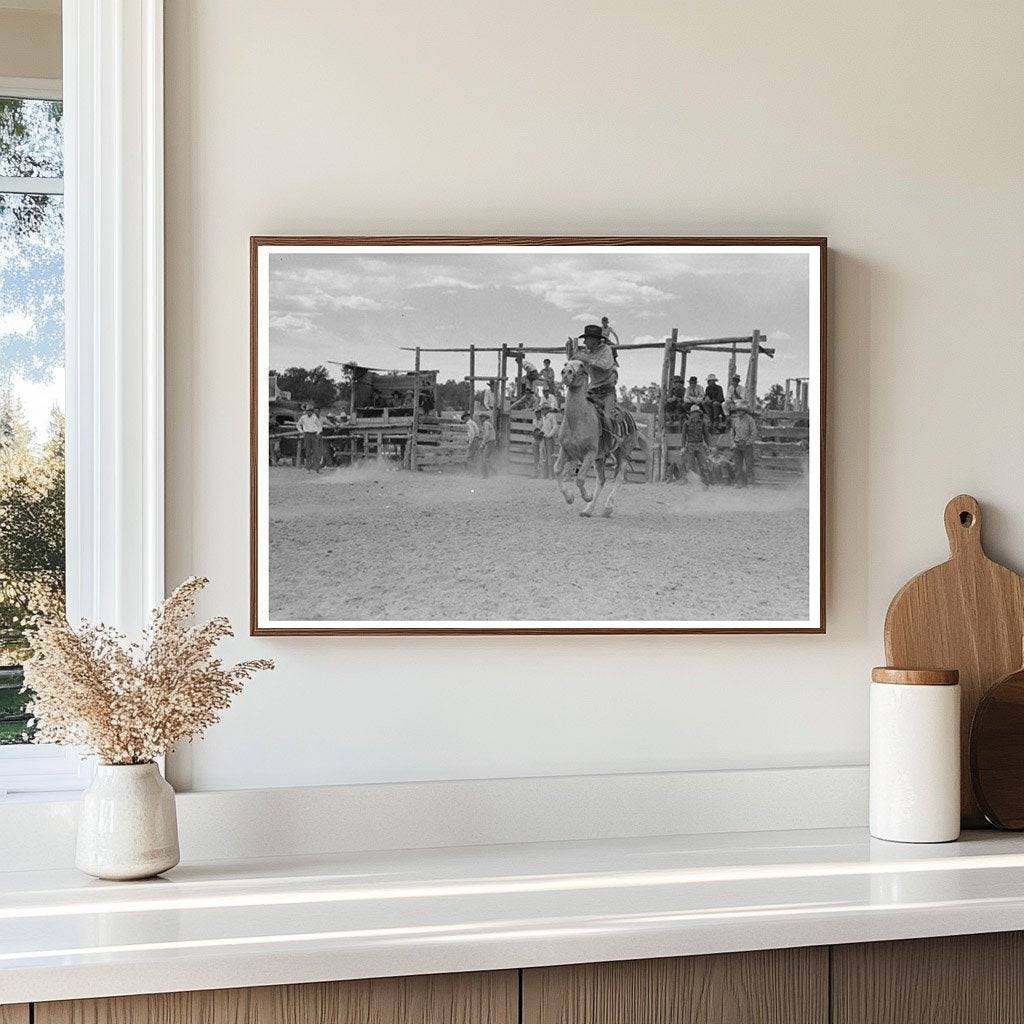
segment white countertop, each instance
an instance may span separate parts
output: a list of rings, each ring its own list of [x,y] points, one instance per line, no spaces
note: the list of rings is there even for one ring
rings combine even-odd
[[[1024,929],[1024,836],[987,832],[968,833],[956,844],[908,846],[872,841],[862,829],[820,830],[502,845],[180,865],[161,879],[137,883],[105,883],[68,870],[0,873],[0,1003],[530,966]]]

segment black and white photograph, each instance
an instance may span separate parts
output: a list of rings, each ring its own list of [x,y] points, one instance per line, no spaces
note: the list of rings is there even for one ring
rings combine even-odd
[[[254,633],[437,632],[823,631],[824,240],[530,239],[342,239],[252,238],[252,629]]]

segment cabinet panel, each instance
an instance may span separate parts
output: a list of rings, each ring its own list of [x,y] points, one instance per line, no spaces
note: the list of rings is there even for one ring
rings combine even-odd
[[[459,974],[149,995],[36,1004],[34,1024],[516,1024],[518,1013],[518,981],[516,971]]]
[[[27,1004],[8,1004],[4,1005],[0,1005],[0,1024],[28,1024],[30,1019],[29,1014],[29,1009]]]
[[[833,946],[832,951],[832,999],[834,1024],[1024,1024],[1024,936],[1021,932]]]
[[[828,1018],[828,953],[825,947],[817,947],[533,969],[523,971],[523,1024],[752,1024],[825,1024]]]

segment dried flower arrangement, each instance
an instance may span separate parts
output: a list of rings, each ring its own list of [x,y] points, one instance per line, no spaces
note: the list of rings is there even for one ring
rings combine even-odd
[[[258,671],[274,668],[272,660],[250,660],[226,669],[213,652],[219,641],[233,635],[229,621],[219,616],[203,625],[190,626],[198,594],[210,581],[195,576],[184,582],[156,610],[139,643],[128,644],[123,634],[107,626],[84,623],[75,631],[63,618],[39,621],[33,628],[31,643],[34,654],[25,663],[25,688],[34,694],[28,709],[36,717],[36,741],[87,747],[105,764],[122,765],[149,763],[179,742],[196,737],[217,722],[245,681]]]

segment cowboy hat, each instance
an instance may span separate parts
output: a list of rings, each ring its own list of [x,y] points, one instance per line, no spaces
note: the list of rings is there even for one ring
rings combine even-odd
[[[600,325],[593,324],[589,324],[585,326],[583,333],[579,337],[587,342],[603,340],[602,329]]]
[[[717,382],[717,376],[713,373],[708,374],[706,379],[710,382],[713,381]]]

